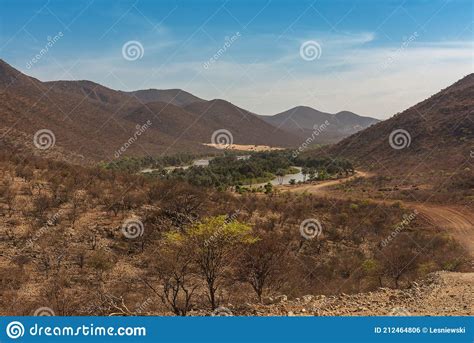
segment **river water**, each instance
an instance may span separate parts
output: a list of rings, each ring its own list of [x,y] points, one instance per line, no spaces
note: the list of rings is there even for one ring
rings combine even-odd
[[[291,179],[293,179],[297,182],[301,181],[302,182],[304,181],[304,177],[301,171],[302,167],[296,167],[296,166],[292,168],[298,169],[298,172],[293,174],[288,174],[284,175],[281,179],[277,177],[269,181],[273,185],[288,185]],[[204,158],[200,159],[194,160],[192,164],[183,166],[170,166],[163,169],[170,171],[178,168],[187,169],[192,166],[197,166],[208,167],[209,163],[212,158]],[[149,173],[155,171],[159,171],[160,169],[145,168],[140,171],[142,173]],[[245,186],[262,186],[267,183],[260,183],[258,184],[249,184]]]

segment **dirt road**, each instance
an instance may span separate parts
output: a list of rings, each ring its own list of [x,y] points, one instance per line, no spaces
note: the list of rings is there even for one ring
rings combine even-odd
[[[474,288],[474,273],[462,273],[442,271],[433,274],[424,281],[424,285],[412,287],[408,290],[390,289],[384,288],[374,292],[357,294],[345,297],[338,296],[327,298],[316,297],[313,303],[303,303],[296,301],[292,301],[282,304],[267,306],[263,309],[255,309],[257,315],[316,315],[439,315],[472,315],[473,303],[472,293]],[[434,225],[444,229],[466,248],[467,252],[474,258],[474,214],[472,210],[466,207],[455,205],[445,205],[402,201],[404,206],[416,210]],[[359,171],[353,176],[344,179],[327,181],[316,184],[307,184],[292,186],[281,186],[279,190],[294,192],[306,192],[317,196],[341,199],[348,198],[343,194],[330,187],[347,182],[357,177],[368,177],[372,174]],[[385,200],[364,197],[363,199],[382,204],[391,204],[398,200]],[[356,198],[356,195],[351,194],[351,198]]]
[[[461,206],[451,205],[443,205],[427,203],[420,203],[401,201],[406,207],[415,209],[427,218],[434,225],[445,229],[467,249],[471,256],[474,256],[474,215],[473,211]],[[346,197],[342,194],[332,191],[330,187],[350,181],[357,177],[368,177],[372,175],[366,172],[358,171],[354,175],[344,179],[324,181],[316,184],[307,184],[292,186],[281,186],[279,189],[283,191],[298,192],[304,192],[323,197],[329,197],[341,199]],[[388,204],[396,202],[398,200],[367,199],[374,202]]]
[[[471,256],[474,256],[474,216],[472,212],[468,212],[467,209],[460,207],[446,205],[406,203],[407,206],[417,209],[421,213],[425,215],[434,225],[445,229],[465,247],[469,252]]]

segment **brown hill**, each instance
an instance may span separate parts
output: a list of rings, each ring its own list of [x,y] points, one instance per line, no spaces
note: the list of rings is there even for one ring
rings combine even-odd
[[[278,128],[262,120],[262,116],[258,116],[248,111],[238,107],[229,102],[219,99],[206,102],[196,102],[184,107],[184,109],[196,115],[198,120],[204,127],[217,129],[222,128],[228,130],[232,133],[235,144],[245,144],[266,145],[280,147],[298,146],[301,142],[301,138],[293,134]]]
[[[234,144],[261,145],[267,145],[279,147],[286,147],[299,144],[300,139],[287,132],[281,131],[259,119],[259,117],[224,100],[216,100],[206,101],[202,100],[183,107],[164,102],[152,102],[139,106],[123,117],[135,123],[145,122],[154,118],[158,123],[160,129],[177,139],[182,139],[199,142],[210,143],[213,132],[220,129],[224,129],[231,132]]]
[[[169,103],[178,106],[185,106],[190,104],[194,102],[201,102],[205,100],[198,97],[192,94],[180,89],[167,89],[163,90],[151,89],[146,90],[141,90],[130,92],[123,92],[126,94],[134,96],[142,102],[146,103],[153,102],[160,102]]]
[[[0,60],[0,108],[2,119],[0,126],[1,140],[10,144],[32,148],[35,133],[42,129],[47,129],[54,132],[56,149],[40,150],[33,148],[34,153],[55,157],[61,151],[60,157],[67,159],[77,155],[85,162],[108,161],[114,159],[117,151],[126,145],[123,155],[131,155],[138,156],[180,152],[202,153],[213,150],[202,143],[211,143],[212,131],[223,128],[231,131],[234,136],[234,142],[241,144],[260,144],[276,146],[287,146],[298,143],[298,139],[285,132],[279,132],[253,114],[223,101],[199,101],[181,108],[170,103],[157,102],[145,103],[139,98],[141,93],[127,93],[110,89],[90,81],[63,81],[43,82],[25,75]],[[188,93],[165,92],[166,98],[172,102],[170,98],[174,93],[180,104],[185,104],[194,97]],[[137,136],[137,125],[143,126],[149,119],[152,124],[141,134]],[[223,102],[226,106],[214,106]]]
[[[472,170],[474,133],[474,74],[470,74],[449,87],[432,96],[426,100],[385,121],[376,124],[345,139],[339,143],[323,150],[327,154],[349,158],[356,162],[359,166],[393,178],[397,180],[414,180],[418,183],[426,183],[441,184],[445,182],[450,183],[458,183],[459,188],[468,189],[473,187],[474,179]]]
[[[47,87],[60,92],[79,95],[82,98],[87,97],[87,99],[108,104],[120,104],[132,101],[129,97],[118,91],[110,89],[94,82],[85,80],[80,80],[78,81],[57,81],[43,82]],[[137,99],[133,99],[136,103]]]
[[[2,78],[0,90],[0,108],[2,119],[0,126],[1,139],[15,145],[30,148],[35,154],[70,160],[72,156],[81,156],[82,162],[94,162],[102,160],[113,160],[116,151],[125,145],[136,135],[137,129],[136,124],[121,118],[123,112],[140,104],[130,97],[121,101],[115,96],[114,91],[93,83],[81,81],[76,83],[72,82],[44,83],[20,73],[0,60],[0,74]],[[125,150],[125,155],[135,155],[158,154],[167,151],[207,151],[206,146],[183,140],[176,142],[174,138],[152,126]],[[41,150],[34,148],[33,139],[36,132],[42,129],[53,131],[55,142],[54,149]],[[110,93],[108,99],[103,95]],[[84,92],[84,85],[88,90]]]

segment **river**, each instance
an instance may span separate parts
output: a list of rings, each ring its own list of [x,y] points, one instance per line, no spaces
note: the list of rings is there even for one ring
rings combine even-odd
[[[304,181],[304,177],[301,172],[302,168],[294,166],[293,168],[298,169],[298,173],[288,174],[284,175],[281,179],[277,177],[269,181],[273,185],[286,185],[290,184],[290,180],[293,179],[297,182],[301,181],[302,182]],[[183,166],[173,166],[165,167],[164,170],[171,171],[178,168],[187,169],[192,166],[198,166],[207,167],[212,157],[208,158],[204,158],[195,160],[191,164]],[[146,168],[139,171],[142,173],[150,173],[154,171],[160,171],[161,169]],[[267,183],[249,184],[244,185],[246,186],[262,186],[266,184]],[[239,159],[248,159],[247,155],[242,156],[238,156]]]

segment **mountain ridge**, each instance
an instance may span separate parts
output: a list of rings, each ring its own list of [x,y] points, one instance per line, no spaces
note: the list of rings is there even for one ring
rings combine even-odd
[[[296,106],[288,110],[276,114],[272,116],[259,116],[264,120],[271,124],[288,132],[299,135],[301,137],[309,137],[313,131],[324,125],[324,128],[316,138],[315,143],[324,144],[329,144],[334,143],[351,134],[361,130],[380,121],[374,118],[359,115],[349,111],[340,111],[334,114],[320,111],[308,106]]]
[[[275,132],[274,128],[250,112],[239,108],[231,103],[225,102],[220,107],[224,113],[215,112],[214,104],[222,104],[219,100],[207,102],[204,100],[191,103],[181,107],[168,103],[156,102],[144,103],[135,96],[103,86],[92,81],[54,81],[42,82],[26,75],[0,60],[0,108],[3,118],[0,128],[3,133],[2,140],[17,139],[25,135],[8,136],[7,132],[13,128],[19,132],[27,134],[32,139],[37,130],[48,129],[56,135],[56,145],[77,155],[83,155],[92,162],[112,159],[115,152],[136,134],[137,125],[141,126],[149,120],[153,123],[137,142],[128,147],[125,156],[138,156],[180,152],[199,153],[217,151],[205,144],[210,143],[213,132],[220,129],[230,130],[233,136],[233,143],[248,145],[270,145],[280,147],[289,147],[299,145],[299,138],[285,132]],[[186,94],[175,90],[173,94],[189,99]],[[199,110],[197,103],[205,104],[204,111]],[[241,121],[243,113],[250,121]],[[49,152],[34,151],[45,154]],[[197,112],[192,111],[197,107]]]

